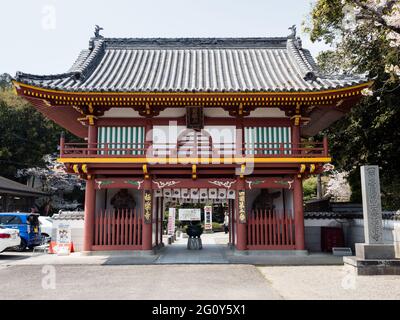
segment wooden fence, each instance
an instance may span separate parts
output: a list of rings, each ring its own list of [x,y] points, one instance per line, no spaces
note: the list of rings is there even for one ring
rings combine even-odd
[[[142,229],[143,219],[137,213],[136,209],[124,210],[118,210],[112,209],[110,210],[100,210],[97,214],[95,220],[95,233],[93,250],[127,250],[142,249]]]
[[[274,210],[266,211],[268,210],[253,210],[248,216],[247,232],[248,242],[248,250],[295,250],[295,232],[293,215],[289,212]]]

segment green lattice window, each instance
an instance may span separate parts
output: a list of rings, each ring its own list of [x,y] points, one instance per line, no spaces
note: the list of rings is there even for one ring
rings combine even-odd
[[[98,152],[101,154],[116,155],[140,155],[144,154],[144,150],[145,132],[144,127],[98,127],[98,147],[103,150]]]
[[[245,138],[246,154],[252,154],[256,155],[263,154],[290,154],[291,140],[291,127],[245,127]]]

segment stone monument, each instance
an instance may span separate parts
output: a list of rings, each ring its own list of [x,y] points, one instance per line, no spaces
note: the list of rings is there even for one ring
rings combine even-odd
[[[355,244],[356,253],[356,257],[343,257],[345,265],[353,266],[356,270],[358,275],[394,274],[400,274],[400,259],[395,259],[395,249],[394,244],[385,244],[383,240],[382,210],[381,205],[381,198],[379,176],[379,166],[361,166],[361,181],[363,204],[363,211],[364,229],[365,243],[359,243]]]

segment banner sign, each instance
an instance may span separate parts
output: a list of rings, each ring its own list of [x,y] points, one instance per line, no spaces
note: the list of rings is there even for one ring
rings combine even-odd
[[[152,192],[149,190],[145,190],[144,193],[144,223],[148,224],[152,223]]]
[[[71,230],[70,225],[66,224],[60,224],[57,229],[56,240],[56,244],[53,249],[53,251],[59,255],[69,255],[71,252],[72,245],[72,241]]]
[[[179,220],[182,221],[200,221],[201,219],[201,209],[179,209]]]
[[[174,208],[169,208],[168,223],[168,235],[173,235],[175,232],[175,225],[176,213],[176,209]]]
[[[205,220],[204,229],[207,230],[212,230],[212,206],[205,206],[204,209],[204,216]]]
[[[244,190],[240,190],[239,192],[238,190],[238,207],[239,223],[246,223],[246,215],[245,196],[245,192]]]

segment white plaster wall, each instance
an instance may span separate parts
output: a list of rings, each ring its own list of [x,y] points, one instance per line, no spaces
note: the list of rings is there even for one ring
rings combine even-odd
[[[131,118],[140,117],[139,113],[131,108],[127,107],[125,108],[112,108],[104,113],[104,115],[100,118]]]
[[[356,219],[348,221],[346,220],[322,219],[305,219],[305,242],[307,250],[314,251],[320,246],[320,237],[321,227],[342,227],[344,234],[345,246],[352,248],[353,252],[355,252],[355,243],[364,243],[365,240],[364,235],[363,219]],[[396,252],[396,257],[400,259],[400,221],[387,220],[383,220],[383,235],[384,243],[390,244],[394,244]]]
[[[259,118],[264,118],[262,117],[269,118],[287,118],[284,111],[282,111],[278,108],[273,108],[266,107],[262,108],[259,108],[251,112],[250,116],[252,117]]]
[[[387,220],[383,220],[383,239],[384,243],[394,244],[396,252],[396,257],[400,258],[400,221]],[[348,231],[349,243],[354,248],[354,243],[364,243],[365,239],[364,234],[364,227],[362,219],[354,219],[352,222]]]
[[[141,118],[138,112],[129,107],[122,108],[112,108],[104,113],[104,115],[100,118],[134,118],[136,117]],[[264,107],[266,108],[259,108],[251,112],[250,117],[261,118],[261,117],[270,118],[286,118],[285,113],[278,108]],[[156,118],[177,118],[182,117],[186,115],[186,107],[181,107],[179,108],[167,108],[161,112]],[[222,108],[204,108],[204,116],[214,118],[233,118],[228,114],[230,113]]]
[[[176,143],[179,135],[185,130],[187,130],[186,126],[171,125],[173,126],[162,125],[157,125],[153,127],[153,143]],[[236,141],[235,126],[205,126],[204,131],[210,134],[212,138],[214,143],[233,143]]]
[[[136,111],[131,108],[127,107],[125,108],[112,108],[104,113],[104,115],[100,118],[142,118],[137,111]],[[183,107],[181,108],[168,108],[160,112],[160,114],[155,118],[177,118],[185,116],[186,112],[185,108]]]
[[[285,113],[278,108],[271,108],[268,107],[264,108],[259,108],[251,112],[250,117],[261,118],[263,117],[268,118],[282,118],[280,117],[286,118],[286,117]],[[232,118],[229,114],[229,112],[224,110],[223,108],[205,108],[204,110],[204,114],[206,117],[221,118],[226,118],[224,117]]]
[[[311,226],[305,226],[305,249],[311,252],[321,252],[321,227]]]

